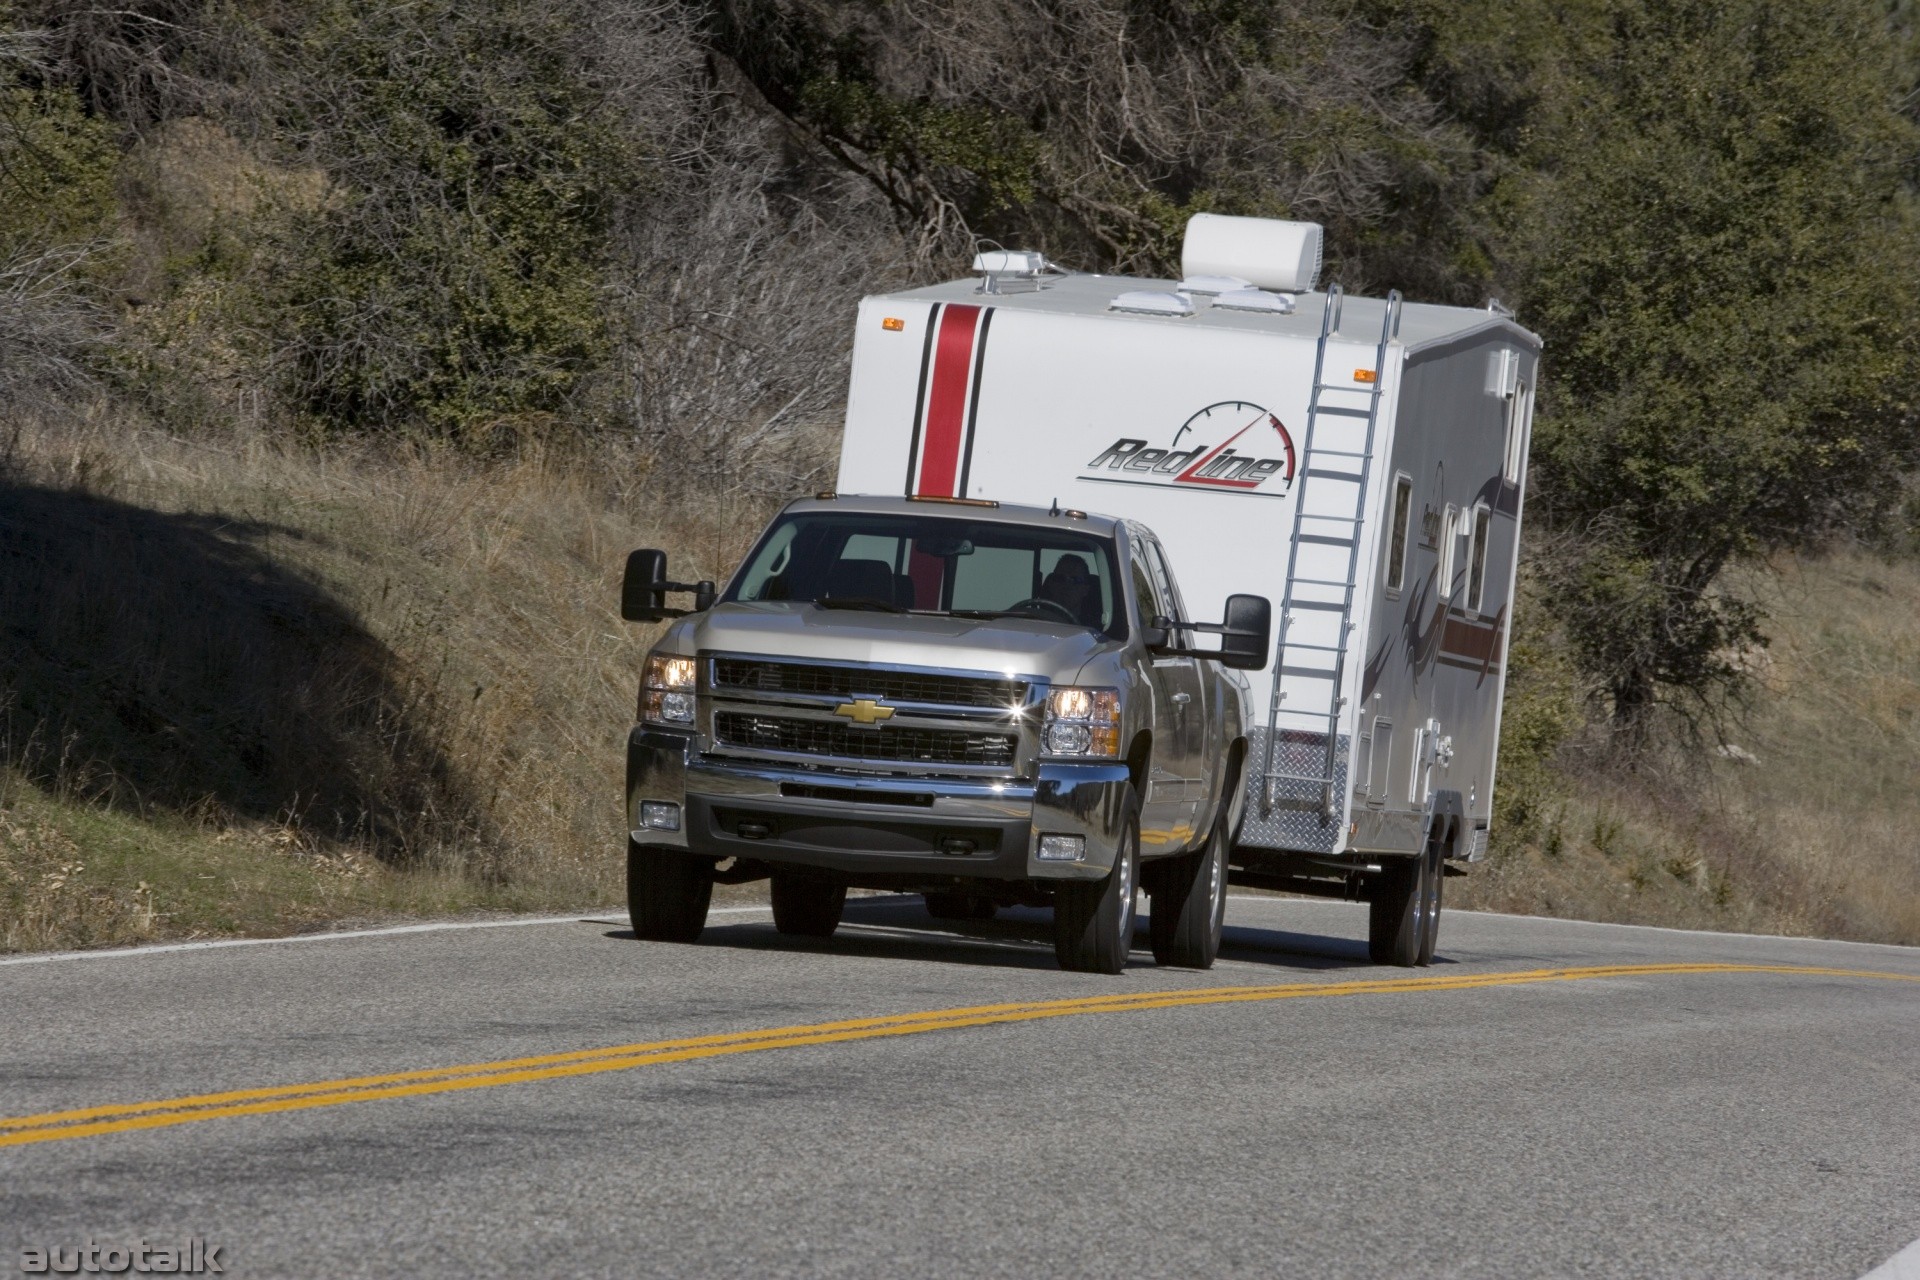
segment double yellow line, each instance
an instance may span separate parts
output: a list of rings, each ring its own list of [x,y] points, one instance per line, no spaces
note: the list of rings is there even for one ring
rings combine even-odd
[[[91,1107],[0,1119],[0,1147],[82,1138],[236,1116],[264,1114],[548,1080],[714,1057],[1054,1018],[1191,1006],[1265,1002],[1285,999],[1447,991],[1609,978],[1699,974],[1762,973],[1920,982],[1920,976],[1876,971],[1798,966],[1715,964],[1642,964],[1274,985],[1201,988],[987,1005],[718,1034],[444,1067]]]

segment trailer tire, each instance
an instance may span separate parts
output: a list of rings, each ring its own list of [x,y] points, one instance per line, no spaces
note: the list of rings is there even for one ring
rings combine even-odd
[[[1439,897],[1438,882],[1442,874],[1438,845],[1431,845],[1418,856],[1399,858],[1385,865],[1371,890],[1369,920],[1369,955],[1374,963],[1408,967],[1422,966],[1431,962]]]
[[[840,922],[847,892],[847,886],[821,880],[776,873],[771,877],[770,893],[775,927],[782,935],[824,938],[832,937]]]
[[[1123,971],[1132,943],[1134,928],[1134,903],[1139,877],[1137,805],[1131,787],[1125,795],[1122,833],[1112,871],[1100,881],[1063,881],[1054,892],[1054,941],[1057,960],[1064,970],[1117,975]]]
[[[928,913],[936,919],[957,921],[972,920],[990,920],[996,914],[997,906],[991,899],[955,892],[937,892],[923,895]]]
[[[713,884],[710,861],[675,849],[643,845],[629,838],[627,861],[627,894],[631,921],[637,940],[695,943],[703,930],[711,899]]]
[[[1223,931],[1227,881],[1228,831],[1224,805],[1208,840],[1200,850],[1165,860],[1151,881],[1149,931],[1155,961],[1158,965],[1210,970],[1218,954]]]

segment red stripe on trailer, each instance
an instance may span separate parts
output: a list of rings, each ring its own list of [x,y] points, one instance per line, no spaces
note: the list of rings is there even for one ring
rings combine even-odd
[[[969,385],[981,307],[953,304],[945,307],[940,317],[929,390],[915,493],[920,496],[956,497],[960,471]]]

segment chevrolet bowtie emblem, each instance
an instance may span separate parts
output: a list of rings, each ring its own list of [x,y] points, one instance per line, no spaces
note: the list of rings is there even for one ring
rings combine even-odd
[[[873,699],[858,699],[835,708],[835,715],[849,718],[857,724],[868,725],[889,719],[895,714],[895,708],[884,705]]]

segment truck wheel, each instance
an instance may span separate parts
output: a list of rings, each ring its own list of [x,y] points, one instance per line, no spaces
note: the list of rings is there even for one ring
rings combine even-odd
[[[1209,970],[1217,957],[1223,930],[1227,880],[1228,835],[1224,807],[1203,849],[1167,860],[1154,881],[1150,897],[1149,932],[1156,964]]]
[[[839,925],[847,892],[846,885],[775,873],[771,879],[772,910],[776,931],[785,935],[825,938],[832,936]]]
[[[953,892],[923,894],[928,913],[936,919],[949,920],[987,920],[993,918],[997,910],[996,905],[991,899]]]
[[[697,940],[704,928],[713,886],[708,860],[674,849],[642,845],[630,839],[627,860],[627,892],[631,920],[637,939],[691,943]]]
[[[1131,946],[1134,927],[1134,902],[1138,876],[1138,822],[1130,802],[1114,867],[1105,879],[1095,882],[1062,882],[1054,892],[1054,938],[1057,960],[1064,970],[1112,974],[1122,973]]]
[[[1433,846],[1419,856],[1396,859],[1384,866],[1371,891],[1369,921],[1369,956],[1375,963],[1411,967],[1430,963],[1434,914],[1438,908],[1438,846]]]

